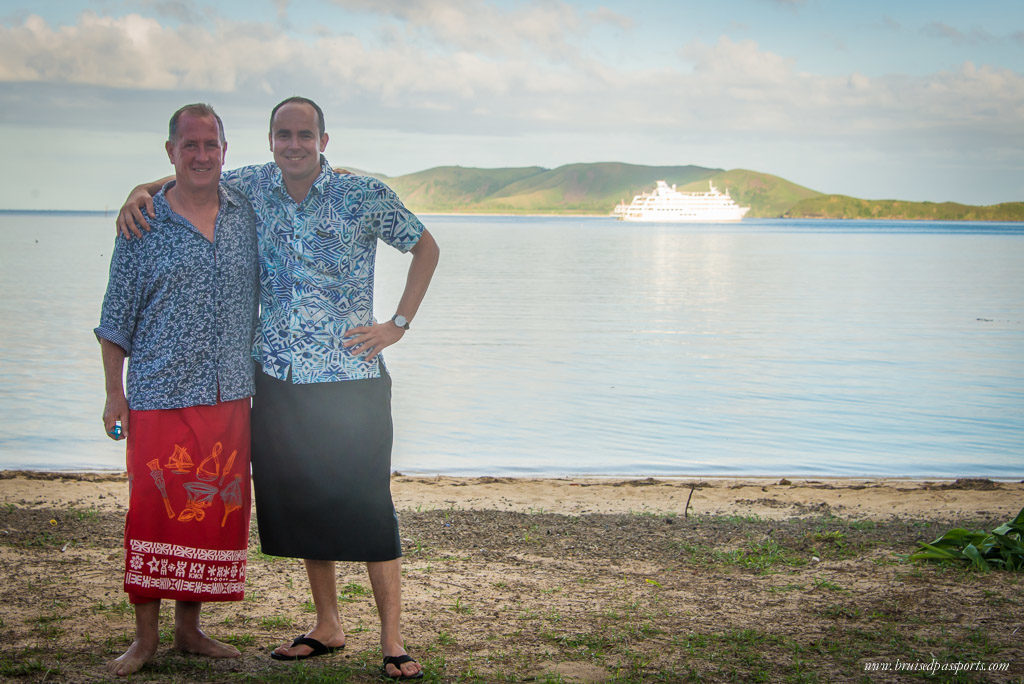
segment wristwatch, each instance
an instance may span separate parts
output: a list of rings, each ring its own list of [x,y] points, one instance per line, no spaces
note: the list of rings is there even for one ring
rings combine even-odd
[[[400,314],[395,314],[391,320],[396,326],[403,329],[408,330],[410,327],[408,319]]]

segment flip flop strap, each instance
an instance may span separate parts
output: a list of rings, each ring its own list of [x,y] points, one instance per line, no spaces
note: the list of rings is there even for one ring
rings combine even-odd
[[[313,649],[312,654],[320,654],[329,652],[328,647],[318,640],[305,636],[300,636],[295,639],[292,644],[292,648],[299,645],[304,645]]]

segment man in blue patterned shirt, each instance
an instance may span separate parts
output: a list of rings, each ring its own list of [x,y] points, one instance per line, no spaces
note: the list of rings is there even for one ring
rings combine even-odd
[[[432,236],[386,185],[369,177],[334,173],[322,154],[328,142],[322,110],[311,100],[295,97],[281,102],[272,110],[269,140],[275,163],[246,167],[225,174],[224,181],[246,193],[259,217],[261,328],[253,351],[259,367],[253,409],[253,469],[260,537],[264,553],[304,559],[318,616],[314,628],[271,653],[276,659],[296,660],[333,652],[346,643],[337,604],[335,560],[366,561],[380,617],[384,674],[395,679],[422,677],[421,667],[407,655],[400,633],[400,538],[390,491],[391,422],[390,379],[379,352],[402,338],[424,297],[440,253]],[[378,240],[413,255],[404,291],[392,319],[378,323],[372,317],[375,248]],[[145,224],[141,209],[148,204],[153,185],[137,187],[122,210],[118,226],[127,234],[129,224]]]
[[[106,431],[115,439],[127,438],[126,462],[129,479],[129,505],[125,526],[125,588],[136,614],[136,638],[125,653],[107,665],[111,673],[122,677],[138,670],[155,655],[159,642],[160,599],[175,599],[175,648],[214,657],[238,657],[238,649],[206,636],[198,626],[202,601],[242,600],[250,520],[250,398],[255,389],[250,349],[257,318],[255,287],[257,280],[256,215],[243,195],[219,183],[226,143],[221,121],[208,105],[196,104],[180,108],[170,120],[166,151],[176,174],[154,197],[153,233],[145,240],[116,239],[100,324],[95,331],[101,345],[107,394],[103,420]],[[121,377],[126,357],[130,357],[126,393]]]

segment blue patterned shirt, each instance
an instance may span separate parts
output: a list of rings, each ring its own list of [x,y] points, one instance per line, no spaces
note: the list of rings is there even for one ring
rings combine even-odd
[[[380,377],[378,361],[369,362],[343,346],[344,336],[351,328],[373,324],[373,290],[376,247],[378,239],[405,253],[419,241],[424,226],[386,185],[371,177],[335,174],[322,156],[321,171],[304,200],[297,204],[287,192],[280,169],[273,163],[245,167],[224,173],[223,180],[246,194],[261,221],[258,231],[260,262],[260,330],[253,354],[265,372],[281,380],[289,380],[301,384]]]
[[[171,409],[199,405],[214,405],[219,401],[229,401],[250,396],[255,392],[251,351],[257,316],[257,268],[256,215],[243,195],[222,185],[213,243],[206,239],[191,223],[171,210],[164,195],[175,181],[170,181],[154,198],[155,218],[150,220],[151,232],[143,239],[116,238],[97,337],[109,340],[124,349],[129,357],[126,394],[131,410]]]

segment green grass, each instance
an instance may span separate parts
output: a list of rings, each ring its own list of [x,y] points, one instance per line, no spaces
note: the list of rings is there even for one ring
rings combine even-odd
[[[268,616],[260,619],[259,624],[261,628],[269,630],[276,630],[286,628],[290,628],[295,624],[292,618],[285,616]]]
[[[339,588],[338,593],[338,600],[341,602],[353,602],[362,597],[371,595],[371,590],[360,584],[355,582],[350,582]]]
[[[95,604],[91,607],[91,612],[96,613],[112,613],[121,617],[127,617],[134,613],[132,606],[127,599],[123,598],[117,602],[105,603],[100,602]]]
[[[837,592],[846,591],[843,587],[828,580],[820,578],[813,578],[812,581],[815,589],[820,589]]]
[[[256,637],[251,634],[230,634],[218,637],[219,640],[234,646],[240,650],[251,647],[256,646],[258,642]]]
[[[88,522],[95,522],[99,520],[100,516],[100,512],[95,508],[92,507],[87,509],[73,508],[68,509],[68,515],[79,521]]]
[[[767,573],[778,568],[789,568],[800,567],[807,564],[809,559],[804,555],[798,553],[781,545],[772,538],[749,542],[739,548],[726,551],[713,551],[712,556],[715,561],[722,564],[735,566],[756,571],[760,573]]]
[[[452,611],[458,614],[467,615],[471,614],[473,611],[472,607],[468,605],[462,603],[461,597],[457,597],[452,607]]]
[[[9,662],[5,660],[0,660],[0,676],[23,678],[41,676],[39,680],[45,680],[51,677],[55,679],[61,676],[62,672],[59,667],[55,668],[45,663],[37,658],[21,659],[16,658]]]

